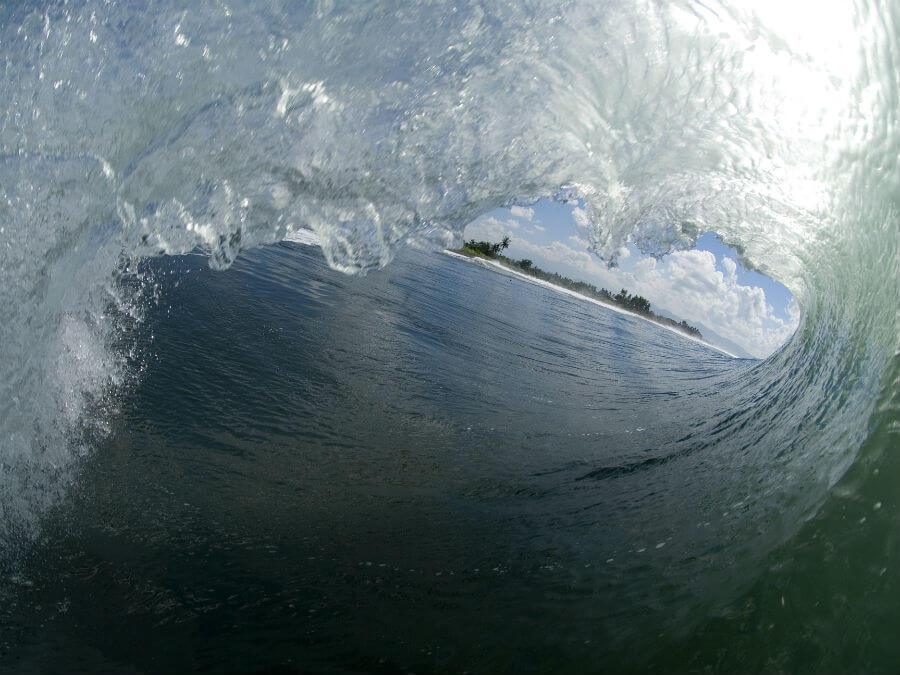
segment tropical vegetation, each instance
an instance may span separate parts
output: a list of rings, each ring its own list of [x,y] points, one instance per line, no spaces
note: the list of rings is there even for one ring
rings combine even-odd
[[[625,288],[614,294],[604,288],[598,288],[594,285],[584,281],[574,280],[554,272],[548,272],[537,267],[528,259],[514,260],[500,254],[509,247],[510,237],[505,235],[501,242],[496,243],[471,240],[465,242],[462,248],[453,252],[473,257],[479,257],[496,261],[507,267],[600,301],[617,306],[648,318],[660,324],[675,328],[697,338],[702,338],[701,332],[683,320],[680,322],[652,311],[650,302],[645,297],[630,294]]]

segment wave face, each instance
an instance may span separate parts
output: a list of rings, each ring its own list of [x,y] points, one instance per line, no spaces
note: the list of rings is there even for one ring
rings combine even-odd
[[[588,217],[578,225],[597,254],[612,262],[627,239],[654,255],[690,247],[701,233],[712,229],[741,253],[743,263],[788,285],[804,309],[799,330],[782,350],[724,388],[731,424],[744,441],[739,465],[767,469],[760,492],[785,523],[758,553],[776,567],[758,567],[761,580],[797,580],[821,563],[841,582],[825,602],[836,617],[843,585],[871,583],[896,598],[899,515],[894,491],[883,495],[885,475],[896,475],[895,447],[900,423],[897,299],[900,295],[900,128],[898,124],[900,7],[867,2],[841,3],[841,8],[693,2],[441,3],[344,2],[273,3],[233,6],[215,2],[154,2],[138,13],[130,2],[35,3],[0,7],[0,44],[4,58],[0,123],[0,290],[5,317],[0,328],[0,538],[4,559],[15,558],[38,533],[41,514],[60,499],[115,417],[119,398],[138,381],[149,346],[135,329],[161,292],[138,263],[147,257],[202,251],[214,269],[229,267],[240,252],[310,229],[319,237],[328,265],[349,273],[385,266],[404,247],[433,248],[458,242],[465,224],[491,208],[545,198],[579,201]],[[883,610],[881,628],[897,628],[897,612]],[[809,556],[822,541],[835,542],[818,561]],[[866,519],[846,522],[848,508]]]

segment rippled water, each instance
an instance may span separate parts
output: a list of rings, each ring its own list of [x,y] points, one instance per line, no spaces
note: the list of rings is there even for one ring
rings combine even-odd
[[[233,655],[236,670],[264,666],[378,669],[507,670],[897,671],[899,507],[896,500],[900,321],[898,9],[895,4],[647,3],[304,3],[272,2],[237,7],[217,3],[24,3],[0,7],[3,109],[0,119],[0,547],[4,666],[159,671],[221,665]],[[546,291],[419,251],[456,242],[467,222],[494,207],[549,198],[579,201],[586,215],[579,232],[607,260],[628,240],[653,254],[690,246],[703,231],[716,231],[751,266],[788,285],[804,309],[799,330],[786,346],[762,363],[733,362],[676,336]],[[327,264],[304,248],[275,242],[314,230]]]
[[[711,603],[695,588],[714,582],[709,567],[721,567],[722,540],[740,524],[737,515],[755,506],[723,503],[721,467],[709,468],[728,451],[713,447],[717,428],[732,424],[717,391],[752,367],[638,319],[438,255],[409,257],[367,280],[349,279],[325,268],[317,249],[285,245],[261,250],[225,274],[213,273],[195,256],[150,264],[166,299],[141,327],[148,348],[143,382],[123,403],[110,436],[87,464],[69,502],[47,519],[47,538],[35,547],[4,622],[16,637],[5,644],[13,667],[57,670],[77,656],[86,670],[128,665],[142,672],[193,668],[234,669],[292,664],[308,668],[466,670],[541,670],[548,663],[600,666],[617,644],[651,644],[656,631],[680,631],[688,608]]]

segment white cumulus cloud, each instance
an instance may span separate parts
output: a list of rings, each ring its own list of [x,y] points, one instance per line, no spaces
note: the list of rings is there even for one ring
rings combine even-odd
[[[492,216],[477,220],[467,226],[464,235],[465,239],[472,239],[495,242],[501,241],[503,237],[508,235],[513,231],[521,227],[521,223],[513,219],[506,219],[502,220]]]
[[[467,227],[464,237],[497,242],[507,235],[511,236],[510,257],[531,259],[539,267],[589,282],[614,292],[624,288],[649,300],[654,310],[682,319],[693,325],[702,325],[757,357],[766,357],[787,340],[797,327],[800,313],[795,303],[789,307],[787,316],[777,314],[760,287],[740,284],[737,276],[738,266],[735,260],[725,257],[718,262],[712,252],[700,250],[678,251],[658,260],[652,257],[636,258],[626,246],[618,251],[619,262],[628,261],[623,266],[612,269],[589,251],[587,213],[577,207],[571,209],[576,231],[565,240],[557,240],[548,245],[538,245],[527,236],[540,228],[534,220],[534,209],[515,206],[509,208],[510,218],[490,216],[475,221]]]
[[[530,221],[534,216],[534,209],[515,205],[509,208],[510,213],[515,217]]]
[[[568,241],[572,243],[578,250],[587,250],[589,246],[589,242],[576,234],[568,237]]]
[[[539,245],[520,237],[513,239],[510,256],[531,258],[540,267],[590,282],[614,292],[624,287],[632,293],[647,297],[655,311],[663,311],[694,325],[701,323],[725,338],[739,345],[753,356],[766,357],[787,340],[796,328],[800,316],[795,304],[786,319],[777,316],[762,288],[738,284],[736,262],[729,258],[722,258],[721,270],[717,268],[715,256],[709,251],[693,250],[676,252],[659,260],[649,257],[638,260],[629,270],[611,269],[586,250],[588,242],[574,234],[565,241],[556,241],[546,246]],[[482,233],[490,240],[497,241],[509,230],[507,224],[495,219],[487,219]]]
[[[691,250],[673,253],[659,262],[652,258],[640,261],[635,267],[630,280],[636,292],[648,298],[652,304],[692,323],[703,323],[723,337],[736,343],[755,356],[766,357],[790,337],[797,325],[797,312],[785,319],[779,318],[760,287],[738,284],[736,273],[737,265],[732,259],[722,258],[724,272],[717,269],[715,256],[707,251]]]

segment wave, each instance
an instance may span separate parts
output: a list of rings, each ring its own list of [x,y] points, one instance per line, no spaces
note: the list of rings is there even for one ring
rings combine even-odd
[[[386,265],[402,247],[438,248],[458,244],[465,224],[492,208],[549,198],[580,201],[584,217],[576,225],[596,253],[611,263],[626,240],[655,255],[690,247],[702,232],[713,230],[738,250],[743,264],[786,284],[803,307],[801,326],[789,343],[730,388],[746,443],[741,465],[768,468],[765,498],[787,525],[782,542],[802,531],[808,519],[831,508],[842,476],[854,498],[866,502],[900,428],[897,298],[900,294],[898,72],[898,7],[864,2],[792,13],[721,2],[403,4],[376,2],[255,3],[235,8],[212,2],[153,2],[144,11],[118,2],[31,3],[0,8],[0,41],[5,59],[0,120],[0,290],[5,315],[0,330],[0,538],[6,556],[36,536],[40,514],[62,497],[80,462],[103,436],[123,391],[139,378],[146,345],[135,342],[133,328],[160,291],[138,263],[147,256],[203,251],[214,268],[227,268],[242,250],[291,237],[317,237],[330,266],[354,274]],[[897,514],[887,509],[867,526],[878,537],[897,525]]]

